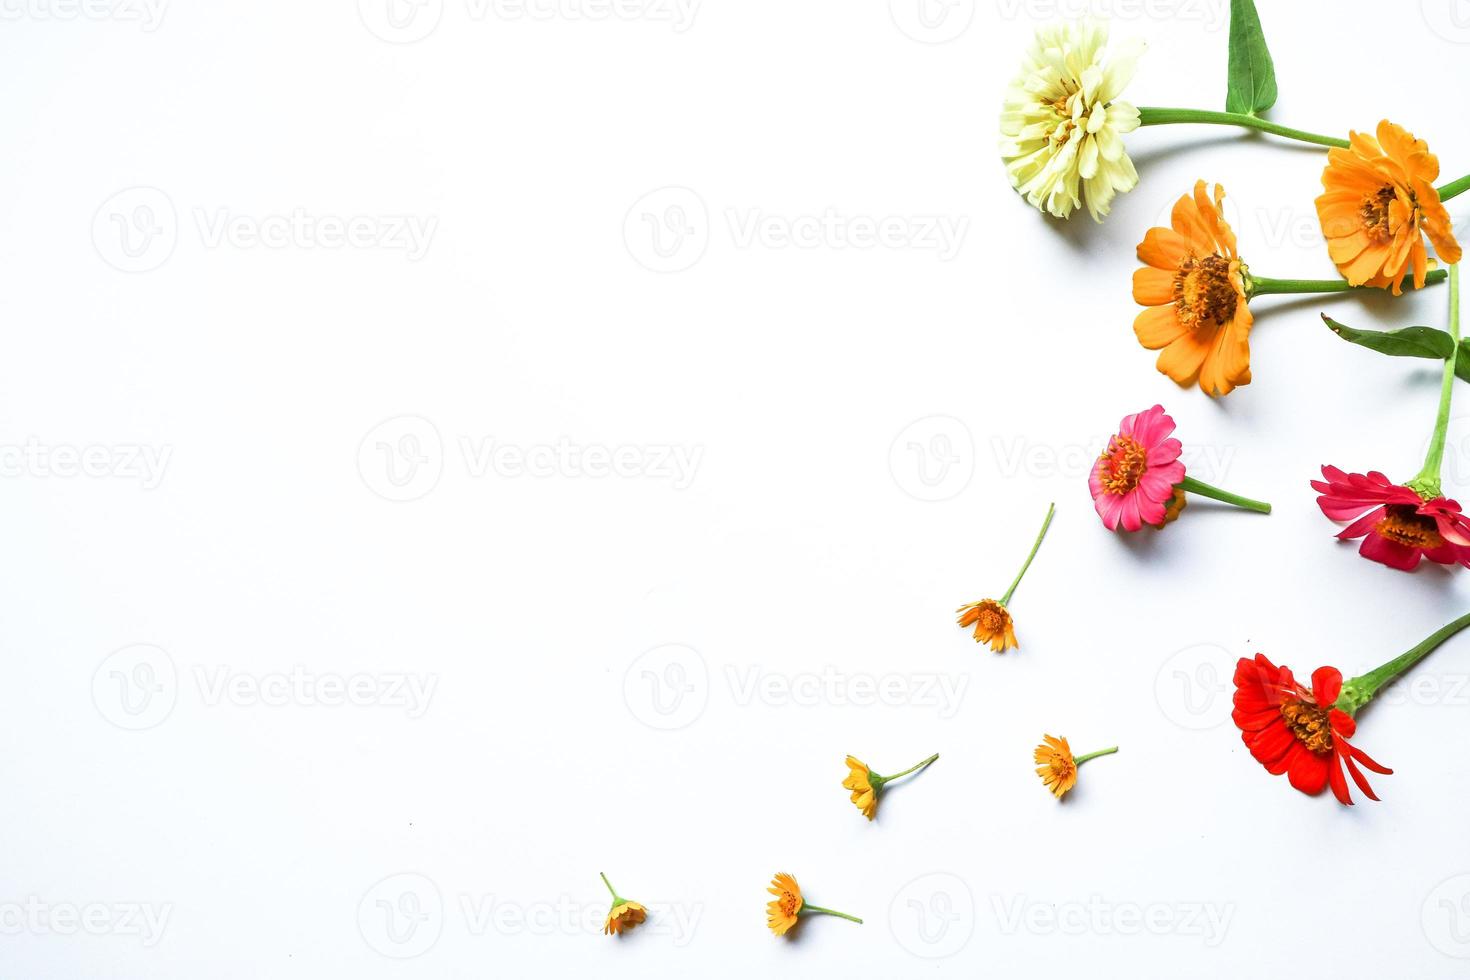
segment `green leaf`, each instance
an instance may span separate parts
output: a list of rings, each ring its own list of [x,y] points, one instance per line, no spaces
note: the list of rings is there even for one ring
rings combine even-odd
[[[1413,326],[1387,332],[1357,330],[1338,322],[1323,314],[1323,320],[1333,332],[1346,341],[1390,356],[1402,356],[1446,360],[1455,349],[1454,341],[1445,331],[1423,326]],[[1470,372],[1470,365],[1463,356],[1457,357],[1457,374],[1469,382],[1470,376],[1461,373],[1461,364],[1465,365],[1464,371]],[[1461,352],[1466,350],[1462,340]]]
[[[1461,339],[1455,367],[1456,376],[1461,380],[1470,382],[1470,345],[1470,338]]]
[[[1278,94],[1274,68],[1255,6],[1254,0],[1231,0],[1231,15],[1229,41],[1229,71],[1226,106],[1226,111],[1253,115],[1257,115],[1275,104]]]

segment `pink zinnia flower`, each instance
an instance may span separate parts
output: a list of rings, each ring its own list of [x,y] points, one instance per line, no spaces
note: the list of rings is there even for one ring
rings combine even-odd
[[[1345,540],[1363,537],[1359,552],[1362,556],[1400,570],[1413,570],[1423,557],[1442,564],[1470,566],[1470,525],[1457,502],[1439,495],[1427,500],[1409,486],[1394,484],[1380,471],[1352,475],[1332,466],[1322,466],[1323,480],[1310,483],[1320,494],[1317,500],[1324,515],[1335,521],[1352,521],[1336,537]]]
[[[1185,479],[1185,466],[1178,460],[1183,448],[1180,441],[1170,437],[1175,428],[1174,420],[1165,413],[1161,405],[1156,405],[1146,411],[1125,417],[1094,466],[1089,477],[1089,486],[1097,512],[1108,530],[1116,530],[1120,523],[1126,531],[1137,531],[1145,524],[1161,526],[1166,522],[1168,505],[1176,497],[1175,488]]]

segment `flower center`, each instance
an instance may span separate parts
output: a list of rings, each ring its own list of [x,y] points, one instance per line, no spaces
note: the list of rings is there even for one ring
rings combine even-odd
[[[1446,543],[1438,530],[1437,524],[1432,518],[1418,513],[1411,505],[1390,505],[1385,508],[1385,516],[1375,526],[1374,530],[1383,537],[1412,548],[1429,549],[1441,547]]]
[[[1360,216],[1364,231],[1376,242],[1383,242],[1390,239],[1392,233],[1389,214],[1391,203],[1395,200],[1396,194],[1393,185],[1384,185],[1376,193],[1365,196],[1360,206]]]
[[[780,909],[783,915],[789,917],[794,917],[798,912],[799,901],[795,895],[790,892],[785,892],[780,899]]]
[[[1299,699],[1284,703],[1281,707],[1281,714],[1291,732],[1310,751],[1320,754],[1331,752],[1333,748],[1333,740],[1329,720],[1329,710],[1309,701]]]
[[[1147,469],[1147,450],[1130,435],[1113,435],[1106,451],[1100,457],[1099,478],[1103,490],[1109,494],[1122,495],[1129,493],[1137,487]]]
[[[980,609],[978,621],[983,630],[994,633],[1004,629],[1004,619],[998,611],[992,608],[987,607]]]
[[[1173,292],[1177,315],[1182,323],[1192,329],[1208,322],[1218,326],[1234,318],[1239,298],[1231,273],[1231,262],[1223,256],[1212,254],[1199,258],[1190,255],[1181,264],[1175,275]]]

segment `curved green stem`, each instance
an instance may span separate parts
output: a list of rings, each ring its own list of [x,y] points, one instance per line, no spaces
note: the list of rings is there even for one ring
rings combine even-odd
[[[831,915],[861,924],[863,919],[841,912],[808,904],[804,904],[800,912],[804,914],[810,913]]]
[[[1052,520],[1055,510],[1054,501],[1049,508],[1040,531],[1026,560],[1000,602],[1000,606],[1007,606],[1013,594],[1036,555]]]
[[[1460,178],[1440,186],[1437,190],[1441,201],[1449,200],[1470,188],[1470,173]]]
[[[1345,139],[1317,134],[1284,126],[1252,115],[1219,111],[1176,108],[1139,107],[1140,126],[1182,123],[1228,125],[1249,128],[1317,145],[1346,148],[1351,144]]]
[[[1445,362],[1440,399],[1435,427],[1423,467],[1418,475],[1405,484],[1427,499],[1433,499],[1441,495],[1440,473],[1452,399],[1456,364],[1460,343],[1460,292],[1458,263],[1449,267],[1450,299],[1449,328],[1453,343],[1450,355]]]
[[[1256,512],[1266,514],[1271,513],[1271,504],[1231,493],[1207,484],[1187,475],[1179,485],[1188,493],[1192,493]]]
[[[599,872],[601,878],[612,896],[615,903],[619,901],[620,899],[607,877],[604,873]]]
[[[1345,682],[1334,707],[1350,715],[1354,714],[1372,699],[1380,689],[1404,673],[1449,638],[1470,624],[1470,614],[1466,614],[1446,625],[1400,656],[1365,674]]]
[[[1248,296],[1253,297],[1259,295],[1301,293],[1328,293],[1345,292],[1360,289],[1376,289],[1380,287],[1360,286],[1351,286],[1346,280],[1338,279],[1327,280],[1319,279],[1278,279],[1251,275],[1247,284]],[[1443,281],[1449,276],[1444,269],[1430,270],[1426,275],[1426,286]],[[1413,280],[1411,275],[1405,277],[1403,285],[1413,288]]]
[[[870,772],[870,779],[880,783],[884,783],[892,781],[912,773],[933,763],[939,758],[939,753],[935,754],[907,769],[893,775],[883,776]]]
[[[1119,747],[1115,746],[1109,748],[1098,750],[1076,758],[1074,761],[1075,765],[1079,766],[1088,761],[1097,757],[1116,753]]]

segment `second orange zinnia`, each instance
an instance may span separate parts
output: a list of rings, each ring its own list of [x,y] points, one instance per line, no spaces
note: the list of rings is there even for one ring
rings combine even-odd
[[[1251,381],[1248,340],[1253,318],[1247,304],[1248,271],[1237,253],[1236,237],[1222,214],[1223,188],[1216,183],[1212,200],[1207,193],[1205,181],[1197,181],[1193,193],[1180,198],[1171,212],[1171,227],[1152,227],[1137,248],[1138,259],[1146,265],[1133,274],[1134,301],[1147,307],[1134,321],[1135,336],[1146,349],[1160,350],[1157,368],[1183,387],[1197,383],[1209,395],[1223,395]]]

